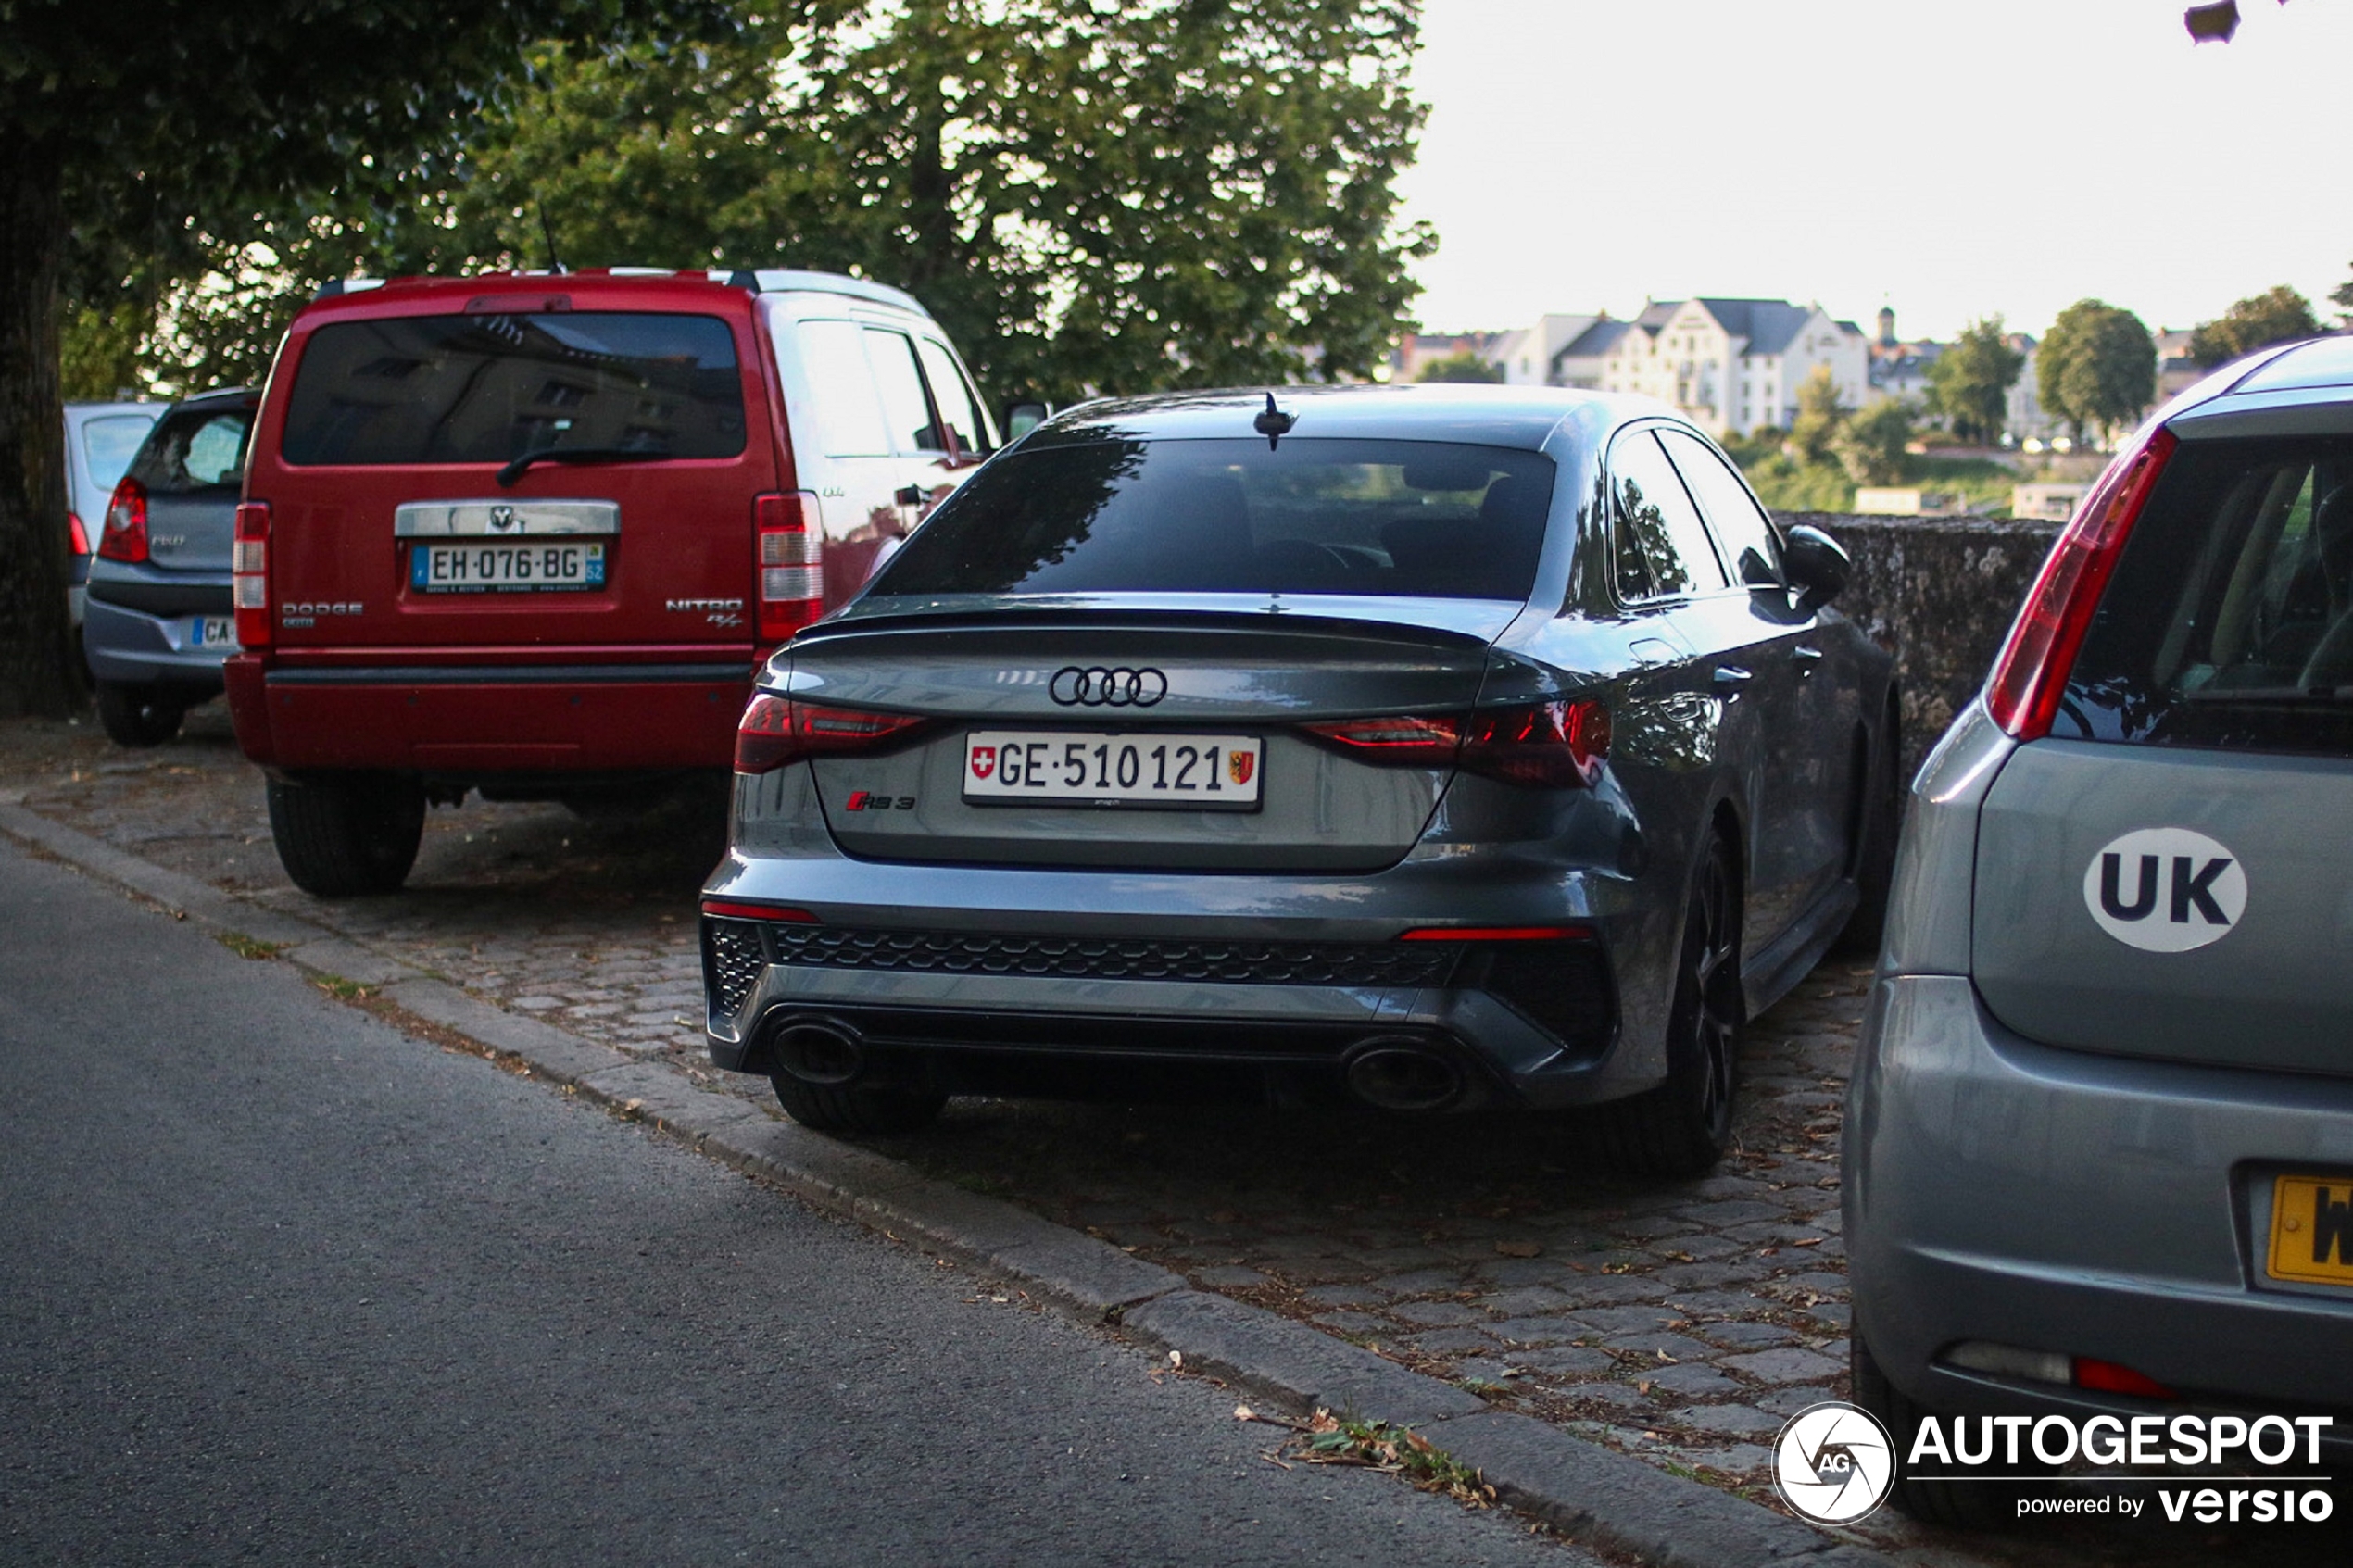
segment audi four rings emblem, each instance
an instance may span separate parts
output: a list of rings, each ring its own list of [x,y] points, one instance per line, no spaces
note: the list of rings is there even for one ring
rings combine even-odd
[[[1050,696],[1062,706],[1127,707],[1148,708],[1158,704],[1165,696],[1169,685],[1164,672],[1154,668],[1083,668],[1073,666],[1057,671],[1050,684]]]

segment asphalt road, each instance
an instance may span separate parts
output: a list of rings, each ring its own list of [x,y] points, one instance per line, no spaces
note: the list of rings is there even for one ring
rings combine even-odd
[[[1505,1514],[1481,1514],[1369,1473],[1265,1463],[1273,1431],[1232,1420],[1233,1395],[1187,1377],[1153,1382],[1144,1355],[1053,1316],[987,1299],[969,1276],[801,1206],[558,1093],[409,1037],[319,994],[285,964],[242,960],[196,929],[0,843],[0,1560],[11,1563],[1591,1563]]]

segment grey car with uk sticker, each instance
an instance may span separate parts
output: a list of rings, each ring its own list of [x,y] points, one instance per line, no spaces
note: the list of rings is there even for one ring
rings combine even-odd
[[[2055,546],[1981,697],[1944,737],[1914,784],[1881,955],[1849,1091],[1843,1191],[1853,1286],[1855,1391],[1909,1450],[1927,1418],[2029,1413],[2124,1419],[2193,1410],[2273,1415],[2274,1438],[2297,1418],[2329,1415],[2338,1462],[2353,1426],[2353,341],[2331,339],[2273,351],[2221,370],[2155,415],[2111,465]],[[1898,1482],[1900,1506],[1950,1523],[1991,1518],[2005,1494],[1959,1462]]]
[[[1178,395],[1090,404],[1043,425],[977,470],[849,604],[772,657],[740,727],[731,846],[702,902],[710,1050],[719,1067],[768,1074],[790,1114],[814,1127],[875,1131],[920,1126],[953,1094],[1353,1103],[1403,1116],[1491,1109],[1562,1114],[1605,1160],[1648,1173],[1703,1171],[1726,1147],[1742,1028],[1849,929],[1875,941],[1898,788],[1890,659],[1833,607],[1846,558],[1819,531],[1778,529],[1715,445],[1652,402],[1555,389],[1373,387]]]

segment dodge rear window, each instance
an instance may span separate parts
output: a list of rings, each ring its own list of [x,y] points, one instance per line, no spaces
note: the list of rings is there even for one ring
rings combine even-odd
[[[282,454],[289,464],[504,463],[527,452],[574,446],[642,451],[648,457],[724,458],[743,450],[746,420],[733,333],[718,318],[676,314],[584,312],[390,318],[330,324],[308,340],[287,412]]]
[[[1539,453],[1456,444],[1290,438],[1272,451],[1265,440],[1141,440],[1109,431],[1041,449],[1012,452],[988,464],[939,508],[880,573],[869,592],[891,596],[1154,592],[1380,595],[1524,600],[1532,588],[1554,481],[1554,463]]]
[[[2353,756],[2353,442],[2342,437],[2184,442],[2172,456],[2132,533],[2085,638],[2051,733],[2056,736],[2159,746]]]

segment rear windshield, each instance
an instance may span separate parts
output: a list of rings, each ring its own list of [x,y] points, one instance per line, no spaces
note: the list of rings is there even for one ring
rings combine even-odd
[[[81,428],[84,459],[93,483],[101,490],[110,491],[123,475],[155,421],[154,415],[142,413],[95,416],[85,420]]]
[[[2353,757],[2353,438],[2309,438],[2184,442],[2171,459],[2129,539],[2083,644],[2052,734],[2078,738],[2155,745]]]
[[[234,490],[241,485],[253,414],[250,408],[233,406],[174,409],[155,424],[132,464],[128,474],[141,483],[151,495],[184,495],[220,489]]]
[[[1385,595],[1524,600],[1531,589],[1554,476],[1552,460],[1535,453],[1475,445],[1390,441],[1287,439],[1272,451],[1265,440],[1145,441],[1110,430],[1087,440],[1004,455],[977,472],[903,546],[869,590],[889,596],[1153,592]]]
[[[571,446],[641,451],[651,457],[724,458],[744,449],[745,418],[733,332],[720,318],[677,314],[584,312],[390,318],[324,325],[305,348],[287,413],[282,455],[289,464],[401,465],[437,463],[503,463],[525,453]]]

